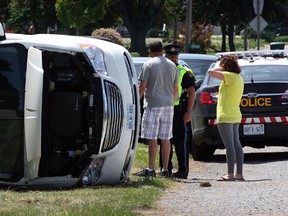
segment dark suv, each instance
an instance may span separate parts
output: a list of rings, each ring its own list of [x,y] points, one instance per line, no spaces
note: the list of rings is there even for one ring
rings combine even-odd
[[[267,146],[288,146],[288,68],[287,51],[279,50],[269,50],[267,51],[253,51],[220,53],[216,55],[220,58],[223,54],[237,55],[239,64],[241,68],[241,74],[245,83],[243,96],[241,102],[242,121],[239,128],[240,139],[243,146],[249,146],[257,148],[261,148]],[[212,156],[217,148],[224,148],[218,131],[216,119],[216,107],[218,96],[218,89],[221,81],[206,75],[202,84],[196,93],[196,98],[192,116],[192,136],[193,140],[192,147],[192,153],[194,160],[205,160]],[[219,60],[211,66],[219,67]]]

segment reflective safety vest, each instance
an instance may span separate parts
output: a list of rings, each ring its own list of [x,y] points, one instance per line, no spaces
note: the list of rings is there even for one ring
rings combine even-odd
[[[176,106],[180,104],[180,101],[181,95],[187,91],[186,89],[182,90],[182,81],[183,77],[186,72],[190,72],[192,77],[193,75],[193,73],[191,69],[181,66],[183,65],[178,64],[177,67],[180,73],[179,75],[178,88],[178,96],[175,101],[174,104],[174,106]]]

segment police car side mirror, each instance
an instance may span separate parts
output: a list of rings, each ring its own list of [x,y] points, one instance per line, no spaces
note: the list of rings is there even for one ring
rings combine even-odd
[[[5,32],[3,26],[2,22],[1,24],[0,22],[0,40],[6,40]]]

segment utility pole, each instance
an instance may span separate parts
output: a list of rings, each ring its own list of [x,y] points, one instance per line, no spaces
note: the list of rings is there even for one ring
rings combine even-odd
[[[256,16],[250,23],[250,25],[253,29],[257,31],[257,48],[259,51],[260,47],[260,34],[261,32],[267,25],[266,21],[261,17],[262,12],[264,4],[264,0],[253,0],[253,5]]]
[[[191,24],[192,22],[192,0],[188,0],[187,2],[186,13],[186,29],[185,46],[185,52],[188,53],[191,36],[192,28]]]
[[[256,8],[257,14],[256,13],[257,18],[257,50],[261,49],[260,48],[260,9],[259,0],[257,0],[257,10]]]

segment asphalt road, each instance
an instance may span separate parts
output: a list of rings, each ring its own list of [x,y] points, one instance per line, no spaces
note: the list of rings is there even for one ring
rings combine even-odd
[[[288,162],[288,147],[270,147],[263,149],[256,149],[245,147],[244,150],[245,155],[244,174],[246,181],[242,182],[237,181],[231,182],[222,182],[216,181],[220,176],[226,173],[225,150],[217,150],[212,159],[208,162],[199,162],[191,160],[190,173],[188,179],[183,181],[178,181],[173,188],[165,191],[163,197],[155,205],[155,209],[144,212],[144,215],[203,216],[228,216],[232,215],[239,216],[249,215],[258,216],[288,216],[288,176],[287,172]],[[202,187],[201,184],[210,182],[211,187]]]

